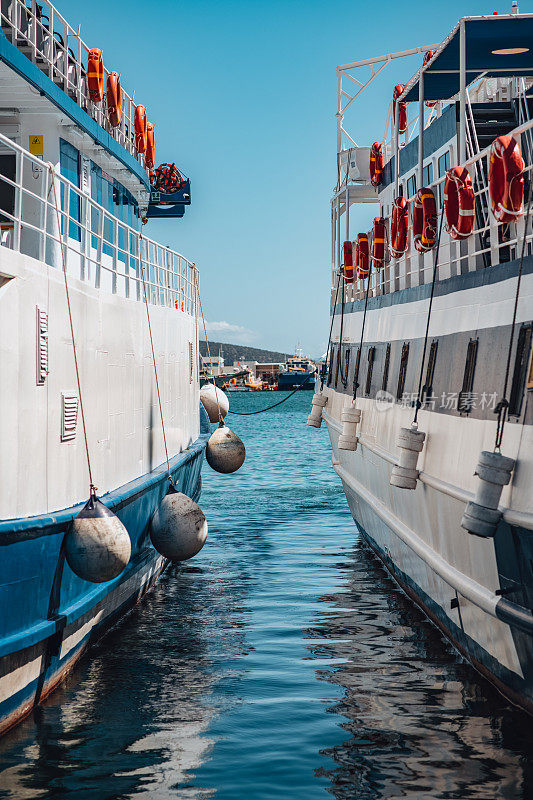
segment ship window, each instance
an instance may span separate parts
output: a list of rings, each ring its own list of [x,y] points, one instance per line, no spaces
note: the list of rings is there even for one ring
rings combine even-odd
[[[423,186],[428,187],[433,183],[433,166],[432,162],[428,163],[423,169]]]
[[[343,377],[343,384],[346,389],[348,379],[348,375],[350,359],[351,351],[350,347],[347,347],[345,353],[345,369]]]
[[[422,390],[422,402],[425,403],[432,395],[433,382],[436,362],[438,345],[438,340],[434,340],[431,344],[428,359],[426,371],[425,383]]]
[[[387,391],[390,362],[391,346],[389,342],[386,348],[384,365],[384,369],[382,383],[382,387],[381,387],[383,391]]]
[[[520,413],[525,386],[531,358],[532,327],[531,323],[521,327],[518,338],[515,362],[509,402],[509,414],[518,416]]]
[[[402,347],[400,362],[396,395],[397,399],[401,400],[403,396],[405,384],[409,352],[409,343],[404,343]]]
[[[365,389],[365,394],[370,396],[373,368],[375,357],[375,349],[377,349],[373,346],[368,349],[368,363],[366,380]]]
[[[471,339],[468,344],[462,388],[458,400],[458,410],[462,413],[468,414],[472,410],[473,402],[473,396],[472,392],[473,386],[478,344],[478,339]]]
[[[416,183],[416,173],[408,179],[407,184],[407,197],[411,199],[415,195],[417,190]]]
[[[438,162],[439,177],[444,176],[450,167],[450,154],[448,150],[447,152],[440,156]],[[444,182],[439,183],[439,202],[441,207],[442,207],[444,187]]]
[[[80,184],[80,171],[79,154],[78,150],[69,143],[60,138],[60,167],[61,175],[79,188]],[[69,213],[69,237],[81,241],[81,230],[78,224],[80,221],[80,198],[78,194],[71,189],[70,193],[68,215]],[[65,198],[66,188],[61,182],[61,206],[63,211],[65,211]],[[61,229],[63,233],[63,217],[61,223]]]

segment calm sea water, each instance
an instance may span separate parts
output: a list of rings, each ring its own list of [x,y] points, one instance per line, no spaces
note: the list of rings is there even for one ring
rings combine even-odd
[[[533,798],[533,752],[531,719],[507,704],[492,687],[476,675],[396,587],[356,533],[340,484],[331,467],[327,432],[304,426],[312,394],[301,392],[267,415],[229,418],[248,448],[245,466],[233,476],[218,476],[205,466],[201,504],[210,522],[209,540],[200,556],[182,567],[171,569],[142,604],[98,645],[40,710],[0,741],[0,797],[104,800],[108,798],[183,798],[227,800],[308,799],[334,797],[341,799]],[[260,408],[280,398],[277,394],[231,395],[234,409]]]

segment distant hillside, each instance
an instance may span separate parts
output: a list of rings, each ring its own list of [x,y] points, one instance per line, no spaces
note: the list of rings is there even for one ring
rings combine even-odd
[[[285,362],[289,354],[246,346],[226,343],[214,342],[210,340],[209,344],[211,356],[218,356],[220,350],[226,366],[231,366],[236,361],[256,361],[260,363],[279,362]],[[208,356],[207,347],[205,341],[199,340],[200,356]]]

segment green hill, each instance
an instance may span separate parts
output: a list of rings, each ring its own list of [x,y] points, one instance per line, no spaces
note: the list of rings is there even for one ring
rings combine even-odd
[[[289,354],[241,345],[216,342],[210,340],[209,344],[211,356],[218,356],[220,352],[223,357],[226,366],[230,366],[237,361],[256,361],[260,363],[281,362],[285,362]],[[200,356],[208,356],[206,341],[201,340],[199,341]]]

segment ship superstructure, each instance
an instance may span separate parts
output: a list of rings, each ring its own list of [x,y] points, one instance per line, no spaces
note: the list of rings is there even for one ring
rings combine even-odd
[[[337,182],[332,201],[332,331],[327,366],[309,423],[317,426],[324,417],[331,437],[334,468],[340,476],[356,525],[399,583],[468,659],[513,701],[533,711],[533,373],[531,362],[533,319],[533,237],[529,201],[533,147],[533,14],[520,15],[514,3],[512,14],[463,18],[443,42],[338,66]],[[393,73],[385,135],[362,146],[345,121],[350,108],[386,68]],[[408,82],[403,59],[417,56],[418,71]],[[480,490],[492,486],[494,502],[480,501]],[[496,475],[483,459],[506,466]],[[414,217],[424,204],[422,234]],[[367,217],[358,234],[353,225]]]
[[[200,419],[197,309],[198,271],[191,260],[145,236],[142,226],[150,201],[150,173],[154,165],[154,130],[120,83],[120,77],[82,39],[51,3],[11,1],[1,5],[0,60],[0,577],[0,733],[16,722],[55,687],[93,638],[113,622],[154,583],[167,562],[149,543],[149,521],[167,489],[169,473],[178,489],[196,499],[208,427]],[[124,522],[131,540],[131,558],[125,570],[112,581],[91,584],[74,574],[65,560],[64,535],[89,494],[82,414],[84,410],[93,477],[100,498]],[[69,286],[71,316],[83,397],[83,410],[76,376],[65,283]],[[101,96],[94,82],[93,64],[100,65]]]

